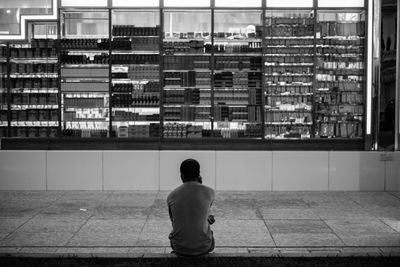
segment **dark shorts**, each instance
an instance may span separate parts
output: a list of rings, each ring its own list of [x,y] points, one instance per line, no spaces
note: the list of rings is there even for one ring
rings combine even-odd
[[[210,248],[207,252],[197,255],[190,255],[182,254],[176,251],[172,243],[172,241],[170,241],[170,244],[173,251],[170,253],[173,253],[179,256],[190,257],[196,257],[206,255],[214,250],[215,246],[215,240],[213,236],[213,232],[211,231],[212,236],[212,240]]]

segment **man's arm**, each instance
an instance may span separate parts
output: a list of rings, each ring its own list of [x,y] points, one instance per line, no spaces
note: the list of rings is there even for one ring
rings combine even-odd
[[[170,205],[169,204],[168,202],[168,208],[169,216],[172,223],[173,221],[172,214]]]

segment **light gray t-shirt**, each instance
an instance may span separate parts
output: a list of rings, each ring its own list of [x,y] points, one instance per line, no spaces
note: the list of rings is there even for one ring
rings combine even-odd
[[[174,250],[178,253],[186,255],[198,255],[206,253],[210,250],[212,239],[212,234],[208,220],[208,216],[210,212],[210,208],[214,200],[215,196],[214,190],[195,181],[191,182],[186,182],[171,192],[168,196],[167,201],[173,229],[169,236]]]

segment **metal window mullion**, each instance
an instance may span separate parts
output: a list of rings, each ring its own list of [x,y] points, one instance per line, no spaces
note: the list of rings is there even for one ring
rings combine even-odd
[[[215,63],[214,42],[214,24],[215,8],[213,4],[211,11],[211,55],[210,59],[211,77],[211,109],[210,113],[211,117],[210,116],[211,126],[211,137],[215,136],[214,135],[214,124],[215,114],[214,93],[214,77]]]
[[[11,101],[10,76],[11,67],[10,64],[10,59],[11,53],[10,44],[11,43],[7,42],[7,51],[6,49],[7,55],[7,76],[6,81],[7,91],[7,120],[8,124],[7,131],[7,137],[11,137]]]
[[[161,148],[161,144],[163,139],[164,111],[164,66],[163,61],[164,57],[163,50],[163,43],[164,21],[164,13],[163,4],[159,10],[160,27],[159,34],[159,93],[159,127],[159,148]]]
[[[263,0],[262,19],[262,43],[261,47],[262,65],[262,74],[261,79],[262,77],[261,84],[261,110],[260,108],[261,116],[261,139],[264,140],[265,138],[265,95],[266,91],[265,84],[265,60],[264,53],[265,41],[266,35],[265,37],[266,29],[265,31],[266,24],[265,26],[266,15],[265,2],[267,1]]]
[[[108,138],[112,137],[116,137],[111,133],[113,133],[112,122],[112,95],[112,26],[112,10],[110,7],[108,11],[109,31],[109,43],[108,41],[109,47],[109,63],[108,61],[109,69],[109,76],[108,80],[109,88],[109,127]],[[109,5],[110,3],[112,1],[109,1]]]
[[[314,8],[314,31],[313,58],[313,64],[314,62],[313,69],[313,83],[312,88],[313,92],[312,97],[312,120],[311,133],[310,137],[315,139],[316,127],[316,121],[317,123],[316,114],[316,94],[317,82],[316,77],[317,57],[316,41],[317,27],[317,10],[318,9]],[[314,3],[314,7],[316,7],[316,5],[317,1],[315,0]]]

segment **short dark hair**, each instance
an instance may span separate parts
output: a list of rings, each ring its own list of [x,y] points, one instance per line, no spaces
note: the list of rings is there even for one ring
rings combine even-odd
[[[183,175],[184,182],[185,181],[193,181],[197,180],[200,174],[200,166],[198,162],[194,159],[187,159],[182,162],[180,167],[180,171]]]

